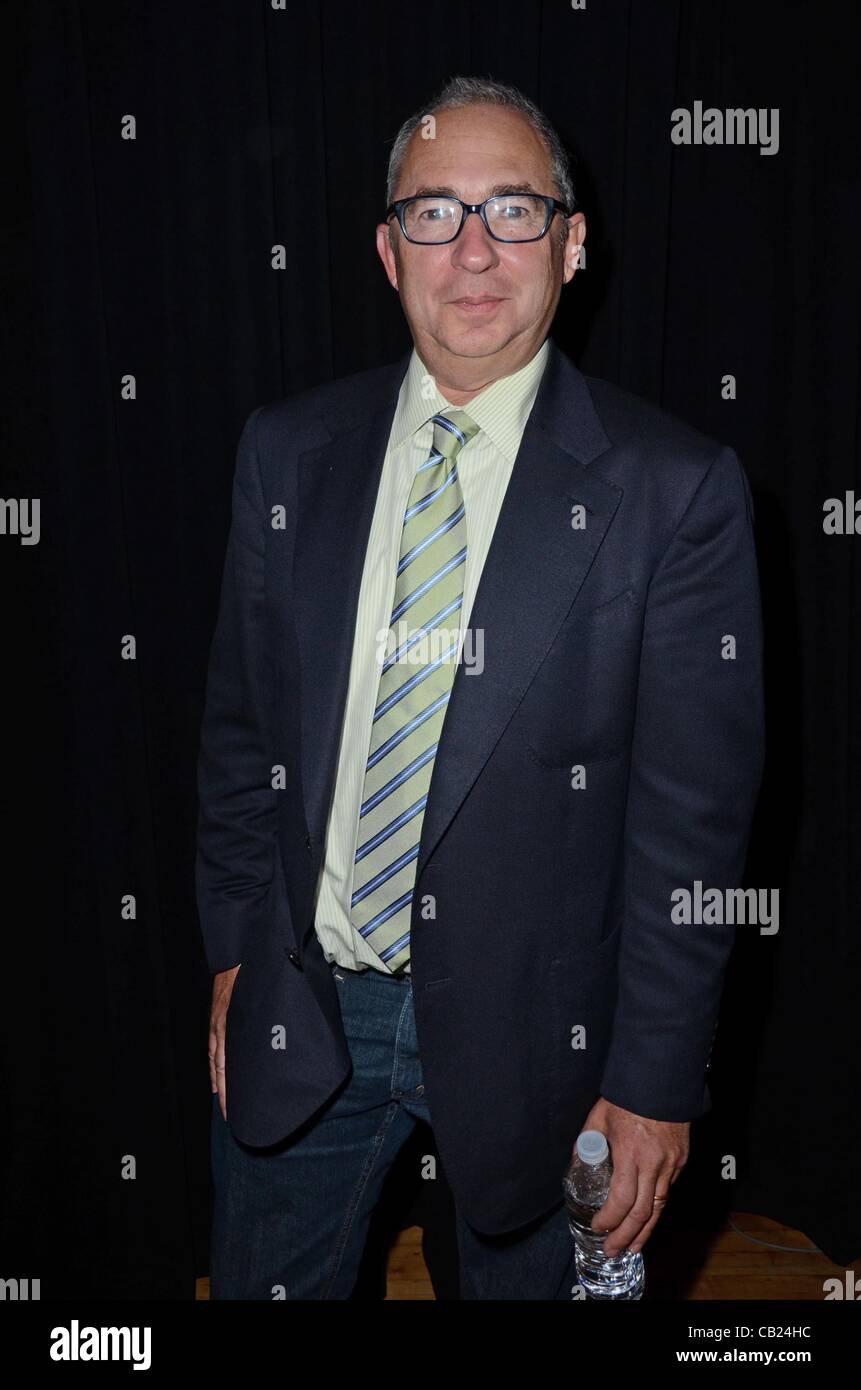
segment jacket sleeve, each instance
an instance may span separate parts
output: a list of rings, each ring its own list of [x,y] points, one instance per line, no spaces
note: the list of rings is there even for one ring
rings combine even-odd
[[[219,613],[211,646],[197,772],[199,804],[195,877],[198,911],[209,969],[214,973],[242,963],[244,947],[253,932],[274,873],[277,823],[277,792],[272,787],[272,761],[268,723],[273,692],[272,654],[266,648],[264,598],[265,504],[256,448],[259,408],[250,414],[239,440],[232,494],[232,515],[222,579]]]
[[[724,447],[707,470],[653,573],[646,604],[625,830],[623,916],[619,949],[618,989],[611,1041],[602,1077],[601,1096],[640,1115],[664,1121],[686,1121],[707,1112],[711,1101],[705,1079],[725,971],[735,937],[735,926],[673,922],[673,891],[718,888],[726,905],[725,889],[739,887],[765,752],[760,593],[753,534],[753,506],[747,478],[733,450]],[[723,657],[730,637],[736,642],[734,660]]]

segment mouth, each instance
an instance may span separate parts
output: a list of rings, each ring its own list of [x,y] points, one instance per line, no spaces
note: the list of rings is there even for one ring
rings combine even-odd
[[[456,308],[470,314],[489,314],[504,301],[502,297],[486,296],[479,296],[473,297],[467,296],[449,302]]]

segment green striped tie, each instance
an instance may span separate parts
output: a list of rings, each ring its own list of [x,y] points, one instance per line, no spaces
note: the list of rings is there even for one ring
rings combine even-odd
[[[433,448],[429,459],[417,469],[404,518],[390,631],[390,645],[382,665],[360,810],[351,904],[352,923],[394,974],[410,961],[410,922],[421,830],[433,766],[456,668],[467,544],[465,513],[456,455],[480,428],[462,409],[433,416]]]

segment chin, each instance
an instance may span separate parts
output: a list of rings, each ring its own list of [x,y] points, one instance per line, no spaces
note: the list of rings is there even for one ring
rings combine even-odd
[[[496,352],[505,347],[514,335],[509,327],[496,324],[483,324],[465,325],[456,332],[452,332],[450,324],[444,333],[439,334],[437,341],[448,351],[457,355],[482,355]]]
[[[503,350],[511,340],[511,333],[496,333],[482,332],[473,330],[465,332],[452,340],[450,350],[460,355],[469,356],[489,355]]]
[[[471,340],[456,342],[447,345],[447,349],[453,356],[467,358],[474,358],[493,355],[505,347],[504,343],[479,342]]]

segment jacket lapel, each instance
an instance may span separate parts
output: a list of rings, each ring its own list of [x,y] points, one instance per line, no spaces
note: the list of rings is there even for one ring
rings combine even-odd
[[[610,446],[580,371],[551,341],[549,358],[507,488],[473,606],[469,629],[483,631],[484,670],[471,675],[462,662],[456,671],[429,790],[420,843],[418,875],[482,769],[579,592],[621,498],[620,488],[587,471],[587,463]],[[363,421],[299,457],[297,529],[293,589],[302,674],[302,763],[306,816],[313,843],[322,850],[326,819],[336,771],[340,726],[346,697],[364,559],[384,457],[401,383],[409,362],[409,353],[384,375],[380,395]],[[576,502],[586,508],[586,527],[573,530],[570,511]]]
[[[385,373],[379,395],[369,402],[364,398],[365,417],[352,427],[339,432],[337,420],[327,426],[334,435],[329,442],[301,454],[298,461],[297,525],[292,590],[302,678],[301,707],[302,774],[306,817],[313,845],[322,848],[327,814],[336,770],[341,719],[347,694],[353,642],[364,561],[378,487],[401,382],[409,364],[409,352]]]
[[[581,374],[551,341],[550,356],[519,448],[474,601],[469,626],[473,633],[483,631],[483,670],[471,674],[463,661],[457,668],[433,770],[420,840],[417,878],[493,750],[574,602],[603,540],[621,498],[621,489],[588,472],[586,464],[610,445]],[[584,529],[571,528],[573,504],[582,503],[587,518]]]

